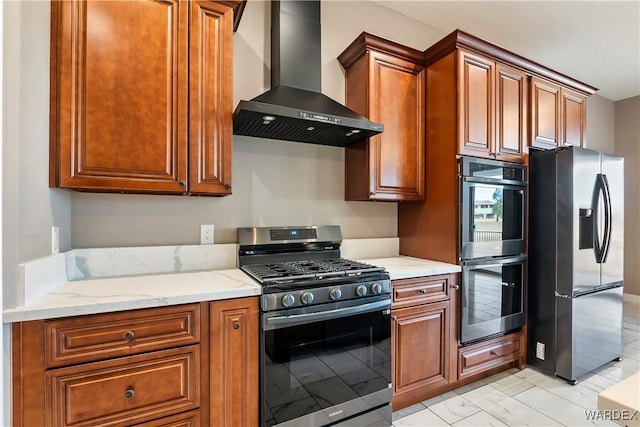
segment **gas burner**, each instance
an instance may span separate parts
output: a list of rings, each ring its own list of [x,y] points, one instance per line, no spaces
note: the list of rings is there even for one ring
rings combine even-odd
[[[289,261],[279,263],[265,264],[250,264],[244,265],[240,268],[263,284],[274,283],[287,283],[296,281],[311,280],[318,280],[333,277],[339,277],[384,272],[384,268],[342,258],[329,258],[331,259],[313,260]]]

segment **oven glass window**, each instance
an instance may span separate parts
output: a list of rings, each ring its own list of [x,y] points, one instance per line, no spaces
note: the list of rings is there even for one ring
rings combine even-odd
[[[524,190],[520,187],[474,183],[464,183],[464,189],[465,193],[463,203],[465,217],[463,235],[463,243],[473,243],[472,252],[468,257],[463,252],[464,258],[473,258],[493,256],[515,255],[521,252],[519,247],[513,251],[508,250],[502,243],[506,241],[524,241]]]
[[[521,327],[524,323],[523,300],[524,261],[503,264],[491,263],[463,266],[462,278],[461,325],[461,342],[467,343],[478,339],[505,332]]]
[[[480,267],[469,271],[467,279],[468,293],[468,324],[471,325],[501,318],[522,312],[522,285],[521,281],[522,273],[522,263],[517,265],[495,266]]]
[[[390,315],[380,311],[264,331],[263,377],[263,418],[268,426],[284,422],[318,410],[330,407],[389,387],[391,380]]]

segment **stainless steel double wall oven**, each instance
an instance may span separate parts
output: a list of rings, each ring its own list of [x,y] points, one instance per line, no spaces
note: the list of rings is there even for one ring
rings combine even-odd
[[[338,226],[314,227],[242,228],[238,231],[240,268],[262,284],[261,308],[260,361],[261,426],[322,426],[326,425],[355,426],[389,426],[391,422],[391,285],[389,276],[383,268],[340,258],[341,232]]]
[[[524,297],[526,234],[526,166],[518,164],[462,156],[459,163],[460,177],[460,262],[462,266],[461,280],[462,284],[460,319],[460,336],[463,345],[520,328],[524,323]]]

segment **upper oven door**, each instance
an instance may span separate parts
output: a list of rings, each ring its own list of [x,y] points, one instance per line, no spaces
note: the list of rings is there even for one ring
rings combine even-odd
[[[261,387],[262,393],[261,426],[286,425],[325,425],[387,403],[391,400],[391,340],[390,295],[332,304],[262,314],[261,359]]]
[[[518,255],[525,252],[525,214],[526,192],[526,165],[469,157],[461,157],[460,165],[460,260],[465,260]]]

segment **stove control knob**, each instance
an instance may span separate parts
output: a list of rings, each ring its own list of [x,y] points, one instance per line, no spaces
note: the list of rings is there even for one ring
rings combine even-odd
[[[302,304],[308,304],[312,303],[314,299],[314,295],[310,292],[303,292],[300,298]]]
[[[380,294],[382,291],[382,286],[380,283],[376,282],[371,285],[371,292],[374,294]]]
[[[287,294],[283,296],[281,301],[283,306],[285,307],[289,307],[293,305],[295,303],[295,299],[293,295],[289,294]]]
[[[367,293],[367,287],[364,285],[358,285],[355,290],[356,294],[359,296],[365,296]]]
[[[332,300],[338,300],[341,298],[342,294],[341,290],[338,288],[334,288],[330,290],[329,295]]]

